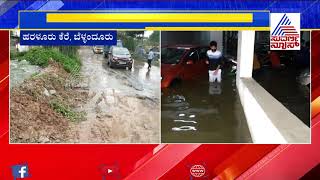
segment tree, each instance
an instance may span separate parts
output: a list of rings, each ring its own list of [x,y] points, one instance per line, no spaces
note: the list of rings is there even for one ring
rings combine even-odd
[[[138,38],[139,39],[143,37],[144,33],[144,31],[126,31],[126,35],[134,38]]]
[[[126,36],[123,40],[122,38],[122,42],[124,46],[124,47],[128,48],[130,51],[134,51],[135,49],[135,45],[134,38],[129,36],[127,38]]]
[[[156,45],[154,44],[159,44],[160,38],[160,31],[154,31],[149,37],[149,42],[150,40],[151,44]]]

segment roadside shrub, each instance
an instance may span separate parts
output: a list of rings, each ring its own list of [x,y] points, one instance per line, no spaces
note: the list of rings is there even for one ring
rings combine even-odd
[[[23,55],[16,57],[20,60],[24,59],[28,61],[33,65],[37,65],[41,67],[47,67],[49,63],[50,58],[51,59],[60,63],[67,72],[73,72],[75,68],[76,69],[79,70],[78,66],[81,66],[81,63],[77,56],[71,57],[63,54],[58,50],[54,48],[49,48],[37,47],[31,49]]]
[[[58,46],[59,52],[60,52],[65,55],[71,58],[77,58],[77,53],[78,55],[77,51],[78,53],[79,46]]]

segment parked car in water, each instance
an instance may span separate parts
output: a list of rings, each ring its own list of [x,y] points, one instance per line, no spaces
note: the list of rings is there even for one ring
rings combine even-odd
[[[206,52],[209,48],[208,46],[204,46],[182,45],[175,45],[173,46],[169,46],[161,48],[161,88],[165,88],[170,86],[173,82],[183,80],[187,80],[196,79],[202,76],[205,77],[208,73],[208,65],[206,64],[207,58]]]
[[[107,63],[111,68],[118,67],[122,67],[130,69],[132,68],[133,60],[129,51],[127,48],[115,46],[112,46],[109,51],[108,55],[108,59]]]
[[[109,51],[112,46],[104,46],[103,48],[104,56],[107,57],[108,57],[108,55]],[[123,44],[121,40],[117,40],[117,42],[116,46],[119,47],[123,47]]]
[[[103,46],[102,46],[96,45],[98,46],[93,46],[93,51],[95,54],[99,54],[103,53]]]

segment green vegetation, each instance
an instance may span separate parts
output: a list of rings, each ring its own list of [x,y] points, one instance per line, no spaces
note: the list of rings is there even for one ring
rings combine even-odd
[[[118,31],[118,39],[121,39],[123,43],[124,47],[128,48],[131,52],[134,52],[138,46],[141,46],[145,48],[145,50],[149,49],[145,47],[159,46],[160,36],[160,31],[153,31],[153,33],[148,37],[144,37],[144,31]]]
[[[37,65],[41,67],[47,67],[49,63],[49,60],[53,60],[61,64],[66,71],[70,73],[70,72],[74,72],[75,68],[78,72],[80,69],[81,63],[77,56],[76,51],[77,53],[77,48],[73,47],[65,47],[65,49],[61,47],[57,48],[47,47],[37,47],[31,49],[25,53],[18,53],[13,55],[16,59],[20,60],[24,60],[24,59],[28,61],[33,65]]]
[[[79,47],[77,46],[58,46],[58,48],[59,52],[60,52],[65,55],[71,58],[78,58],[78,52],[77,54]]]
[[[32,78],[33,78],[39,75],[39,72],[36,72],[32,74],[31,77]]]
[[[73,111],[70,107],[64,104],[60,101],[56,100],[54,100],[50,102],[51,107],[58,113],[59,113],[65,117],[66,118],[70,120],[70,121],[77,122],[81,121],[85,119],[85,114],[81,112],[77,112]]]
[[[127,37],[122,40],[123,44],[124,47],[129,48],[127,49],[131,51],[131,52],[135,50],[135,41],[133,37]]]
[[[148,40],[148,45],[153,46],[159,46],[160,36],[160,31],[154,31],[150,36]]]
[[[121,40],[122,40],[123,46],[127,48],[132,52],[134,52],[136,47],[140,42],[141,44],[142,38],[143,40],[144,31],[118,31],[117,38]]]

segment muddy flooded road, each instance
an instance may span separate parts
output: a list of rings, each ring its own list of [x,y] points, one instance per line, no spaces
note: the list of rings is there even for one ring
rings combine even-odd
[[[88,101],[83,105],[77,107],[77,110],[86,113],[86,120],[81,122],[74,127],[78,133],[79,137],[77,143],[160,143],[160,67],[154,66],[148,71],[146,61],[135,60],[132,70],[120,69],[113,69],[107,66],[106,59],[103,54],[93,54],[91,47],[83,47],[78,51],[82,62],[81,77],[82,81],[75,89],[78,91],[88,91]]]
[[[247,125],[246,120],[240,101],[236,88],[235,76],[224,76],[221,84],[210,83],[205,79],[194,81],[185,81],[166,89],[162,89],[162,118],[161,122],[162,142],[175,143],[248,143],[252,142],[249,130]]]

